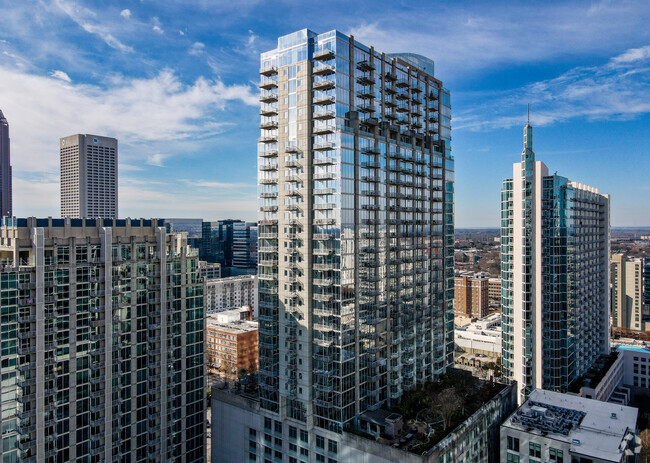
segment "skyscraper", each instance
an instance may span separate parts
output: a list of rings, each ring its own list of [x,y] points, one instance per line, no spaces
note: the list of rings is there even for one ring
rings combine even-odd
[[[614,254],[612,258],[611,268],[612,286],[612,308],[611,313],[613,321],[613,327],[639,331],[650,331],[650,317],[644,313],[646,301],[650,295],[646,294],[647,278],[645,271],[650,265],[650,259],[638,258],[627,258],[621,254]]]
[[[8,121],[0,109],[0,217],[12,217],[13,213],[12,194],[12,168],[10,162],[10,147],[9,128]]]
[[[513,178],[504,180],[501,196],[501,211],[502,315],[503,339],[502,365],[505,379],[518,382],[521,402],[535,387],[565,392],[572,382],[586,372],[599,355],[609,353],[609,196],[600,194],[598,190],[557,175],[549,175],[547,166],[536,160],[532,147],[532,125],[526,124],[524,131],[524,148],[521,162],[513,164]]]
[[[407,389],[443,374],[453,361],[453,302],[454,165],[450,145],[450,98],[441,81],[433,76],[434,62],[419,55],[385,55],[335,30],[322,34],[304,30],[279,38],[277,49],[261,54],[261,135],[259,146],[259,208],[260,405],[271,417],[292,419],[308,433],[316,427],[340,433],[367,410],[396,403]]]
[[[233,226],[232,257],[232,266],[239,271],[253,273],[257,273],[257,222],[235,222]]]
[[[2,423],[0,457],[3,461],[34,462],[81,461],[130,462],[205,461],[205,382],[203,285],[198,276],[198,255],[188,247],[184,236],[167,234],[162,220],[64,219],[3,219],[0,226],[2,269],[2,305],[4,338],[0,410]]]
[[[61,213],[62,217],[81,218],[118,218],[118,143],[116,139],[94,135],[85,134],[77,134],[60,139],[61,202]]]

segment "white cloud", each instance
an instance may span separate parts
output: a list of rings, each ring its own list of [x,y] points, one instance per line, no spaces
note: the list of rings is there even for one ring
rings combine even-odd
[[[117,137],[121,147],[127,145],[128,149],[120,153],[130,152],[132,157],[120,159],[133,164],[145,163],[149,156],[162,152],[175,153],[197,149],[201,140],[221,133],[232,126],[232,117],[222,113],[232,101],[252,105],[257,105],[257,92],[253,87],[245,85],[226,85],[220,81],[201,78],[189,84],[182,83],[172,70],[164,70],[152,77],[140,79],[128,78],[115,79],[106,87],[64,81],[46,76],[40,76],[0,65],[0,100],[5,114],[11,118],[13,164],[16,171],[51,172],[58,170],[58,138],[75,133],[97,133]],[[84,112],[78,108],[93,108]]]
[[[120,14],[121,16],[127,19],[128,19],[131,17],[131,13],[130,9],[125,9],[120,12]]]
[[[191,47],[189,53],[190,55],[197,56],[201,55],[204,51],[206,45],[200,42],[195,42]]]
[[[110,47],[126,52],[134,52],[133,48],[124,44],[112,34],[110,30],[107,26],[97,23],[91,23],[87,18],[96,18],[97,14],[93,11],[84,7],[80,7],[75,3],[70,2],[66,0],[55,0],[55,5],[67,15],[71,19],[81,27],[88,33],[97,35]]]
[[[68,74],[63,71],[59,70],[55,70],[50,73],[51,76],[55,78],[69,83],[72,81]]]
[[[165,159],[169,157],[169,155],[167,155],[159,153],[155,153],[148,156],[147,161],[148,164],[159,167],[163,167],[163,163]]]
[[[590,120],[618,120],[631,119],[650,112],[650,46],[629,50],[613,58],[603,65],[588,67],[576,67],[554,78],[532,83],[523,87],[491,95],[476,95],[470,109],[454,116],[454,129],[488,130],[496,128],[503,128],[521,124],[525,117],[525,103],[531,103],[531,120],[533,124],[542,126],[578,118]],[[472,94],[462,96],[468,101],[472,101]]]
[[[159,34],[163,34],[164,32],[165,31],[161,28],[161,24],[160,21],[158,17],[153,17],[152,20],[154,24],[152,28],[153,31]]]
[[[185,32],[181,30],[179,30],[179,35],[181,36],[185,36]]]

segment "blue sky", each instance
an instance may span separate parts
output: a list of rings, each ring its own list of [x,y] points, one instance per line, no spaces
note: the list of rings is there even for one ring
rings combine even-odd
[[[453,152],[456,159],[456,226],[499,226],[499,188],[520,156],[526,103],[530,103],[536,154],[552,171],[612,194],[612,225],[617,226],[650,226],[650,33],[650,4],[646,1],[540,2],[340,1],[316,2],[291,1],[147,0],[23,0],[0,0],[0,106],[10,123],[14,177],[14,213],[18,216],[59,214],[58,137],[80,132],[114,136],[120,140],[120,216],[256,218],[256,140],[258,136],[257,90],[259,53],[275,48],[277,37],[306,27],[321,33],[336,28],[383,52],[418,52],[436,61],[436,74],[452,92]]]

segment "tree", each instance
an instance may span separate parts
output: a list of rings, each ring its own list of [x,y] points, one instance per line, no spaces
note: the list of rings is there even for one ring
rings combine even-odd
[[[443,422],[444,429],[447,429],[450,425],[453,418],[464,406],[464,400],[458,393],[454,387],[443,389],[432,401],[430,407],[431,412],[439,415]]]
[[[643,463],[650,462],[650,429],[644,429],[639,435],[641,442],[642,448],[639,457],[638,462]]]

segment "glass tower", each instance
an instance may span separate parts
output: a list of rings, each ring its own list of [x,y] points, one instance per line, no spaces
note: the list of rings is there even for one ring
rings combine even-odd
[[[528,123],[524,129],[524,148],[521,162],[513,165],[513,178],[504,180],[501,199],[502,327],[502,360],[504,376],[510,381],[517,381],[522,401],[537,387],[565,392],[571,383],[585,373],[598,356],[609,352],[609,196],[600,194],[597,189],[548,173],[548,167],[536,160],[532,147],[532,127]]]
[[[2,432],[0,454],[2,462],[130,462],[205,461],[205,381],[203,285],[198,276],[198,257],[183,235],[167,234],[162,221],[150,220],[4,218],[0,224],[0,245],[3,348],[2,352],[1,417]]]
[[[355,418],[365,411],[395,404],[405,391],[424,381],[435,379],[453,363],[453,322],[454,164],[450,144],[450,95],[433,73],[433,61],[417,55],[386,55],[334,30],[323,34],[302,30],[278,39],[277,49],[261,54],[260,138],[258,152],[259,206],[258,250],[259,256],[259,308],[260,402],[262,409],[277,417],[336,432],[354,426]]]

